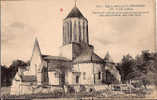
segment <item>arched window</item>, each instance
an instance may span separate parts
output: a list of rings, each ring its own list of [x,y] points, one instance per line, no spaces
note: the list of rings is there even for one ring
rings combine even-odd
[[[74,23],[73,36],[74,34],[73,38],[74,36],[74,41],[72,42],[76,42],[77,38],[76,25],[76,20]]]

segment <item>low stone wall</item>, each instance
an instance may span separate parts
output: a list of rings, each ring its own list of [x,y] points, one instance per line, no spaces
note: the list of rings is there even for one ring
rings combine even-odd
[[[107,90],[114,91],[114,90],[119,91],[123,90],[124,89],[121,89],[125,87],[120,87],[120,90],[119,88],[116,90],[117,89],[113,86],[117,86],[115,85],[111,85],[99,84],[97,85],[65,85],[64,88],[60,86],[48,86],[42,87],[44,86],[29,85],[21,85],[19,89],[19,92],[18,92],[13,95],[17,95],[32,94],[38,94],[42,93],[42,94],[58,92],[73,93],[85,92],[89,93],[96,92],[106,91]]]
[[[52,93],[57,91],[60,92],[58,91],[62,92],[63,90],[63,88],[62,87],[54,86],[50,86],[48,87],[43,87],[35,88],[34,91],[35,94],[42,93]]]
[[[112,88],[111,85],[94,85],[94,89],[97,91],[101,91],[107,89],[111,89]]]
[[[20,95],[27,94],[32,94],[33,92],[33,90],[31,86],[23,85],[22,86],[21,84],[19,93]]]
[[[41,86],[37,86],[33,85],[35,86],[31,85],[21,85],[19,90],[18,88],[18,91],[15,91],[14,94],[10,94],[13,95],[19,95],[32,94],[36,94],[43,93],[41,94],[48,93],[52,93],[57,91],[61,91],[62,93],[63,89],[63,88],[59,86],[47,86],[45,87]]]
[[[24,86],[20,89],[22,89],[22,91],[20,91],[20,94],[10,95],[13,96],[19,96],[17,95],[24,96],[30,96],[32,97],[36,95],[36,96],[41,97],[39,96],[48,97],[46,96],[55,97],[72,97],[76,96],[80,97],[125,97],[129,96],[136,97],[144,97],[146,89],[136,90],[130,88],[129,90],[127,89],[121,89],[121,88],[125,87],[129,87],[128,86],[127,84],[113,84],[111,85],[71,85],[67,86],[67,85],[63,88],[60,86],[49,86],[45,87],[41,86]],[[115,87],[120,86],[120,89],[118,88],[118,89]]]
[[[80,92],[84,91],[88,92],[97,91],[102,91],[106,89],[111,89],[111,86],[109,85],[71,85],[63,87],[66,89],[63,89],[67,91],[65,92]]]
[[[76,92],[87,91],[85,92],[99,91],[109,90],[114,91],[126,91],[134,88],[134,87],[128,84],[113,84],[109,85],[103,84],[98,84],[94,85],[73,85],[65,86],[66,90],[65,88],[66,91],[70,91],[73,90],[71,91]]]

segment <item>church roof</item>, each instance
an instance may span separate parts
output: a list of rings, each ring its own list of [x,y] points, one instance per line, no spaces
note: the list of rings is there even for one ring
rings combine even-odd
[[[71,60],[65,57],[57,56],[46,55],[42,55],[42,58],[45,60],[51,60],[64,61],[71,61]]]
[[[81,18],[85,18],[78,8],[75,6],[70,12],[66,18],[65,19],[74,17]]]
[[[94,52],[90,53],[84,52],[82,54],[75,59],[74,59],[73,63],[93,63],[91,62],[96,63],[103,63],[104,62],[102,58],[101,58],[96,54]]]

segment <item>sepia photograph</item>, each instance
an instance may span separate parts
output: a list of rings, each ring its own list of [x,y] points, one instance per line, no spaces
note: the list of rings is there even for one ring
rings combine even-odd
[[[18,100],[16,99],[29,100],[130,100],[157,99],[157,46],[156,23],[156,0],[1,0],[1,30],[1,40],[0,49],[1,53],[0,66],[1,83],[0,98],[3,100],[10,99]]]

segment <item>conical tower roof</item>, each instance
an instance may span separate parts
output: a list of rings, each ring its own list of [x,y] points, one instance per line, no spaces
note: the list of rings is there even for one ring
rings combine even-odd
[[[78,8],[75,6],[73,7],[75,8],[73,8],[65,19],[74,17],[81,18],[85,18]]]
[[[110,55],[109,52],[107,52],[105,57],[104,60],[106,62],[113,62],[113,60]]]

